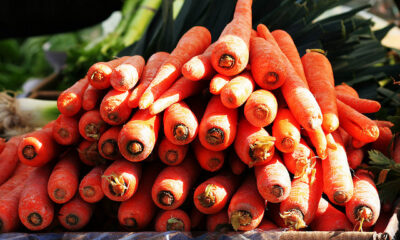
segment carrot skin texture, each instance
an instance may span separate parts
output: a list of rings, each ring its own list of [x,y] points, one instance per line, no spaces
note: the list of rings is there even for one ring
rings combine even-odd
[[[215,70],[213,68],[211,64],[211,55],[213,50],[214,44],[212,44],[201,54],[193,57],[183,65],[182,70],[182,75],[189,79],[193,81],[197,81],[205,79],[209,79],[211,76],[215,74]]]
[[[187,213],[180,209],[176,209],[172,210],[166,210],[162,211],[156,216],[155,221],[155,229],[157,232],[176,231],[180,231],[189,232],[191,228],[191,221]]]
[[[112,163],[104,172],[102,176],[101,185],[104,194],[110,199],[114,201],[125,201],[132,197],[135,193],[137,191],[141,176],[142,176],[142,166],[138,163],[133,163],[126,160],[117,160]]]
[[[85,201],[89,203],[95,203],[100,201],[104,196],[104,194],[101,185],[102,178],[101,178],[107,166],[103,165],[99,165],[101,166],[94,167],[88,174],[84,176],[79,185],[79,193],[81,198]]]
[[[361,113],[374,113],[379,111],[381,107],[380,103],[376,101],[367,99],[363,99],[349,95],[345,93],[340,92],[336,92],[336,97],[344,103],[353,108],[357,111]]]
[[[253,36],[255,37],[259,37],[264,39],[269,42],[276,48],[280,49],[280,48],[277,41],[270,31],[269,30],[264,24],[258,24],[257,27],[257,34]]]
[[[78,189],[79,183],[79,176],[80,164],[77,153],[75,151],[71,151],[62,156],[60,160],[54,167],[49,178],[47,189],[50,197],[53,202],[60,204],[66,203],[73,198]]]
[[[244,114],[247,120],[252,124],[257,127],[263,127],[267,126],[272,123],[275,119],[277,114],[278,108],[278,104],[276,99],[274,95],[270,92],[266,90],[261,89],[255,91],[250,95],[245,104],[244,109]]]
[[[245,165],[233,150],[231,151],[230,152],[228,157],[230,168],[233,174],[237,175],[241,175],[246,169],[247,167],[246,163]]]
[[[347,147],[346,149],[347,157],[349,165],[350,168],[355,170],[356,169],[360,166],[364,157],[364,153],[363,149],[359,148]]]
[[[307,131],[308,136],[311,142],[312,143],[316,150],[317,155],[322,159],[325,159],[327,156],[327,142],[326,135],[323,130],[322,127],[317,127],[315,130],[311,131]]]
[[[199,139],[202,145],[206,148],[213,151],[220,151],[225,149],[229,147],[233,142],[235,138],[236,134],[236,128],[238,117],[238,110],[226,108],[222,103],[219,96],[213,96],[209,101],[202,119],[201,118],[199,129]]]
[[[111,86],[110,82],[110,78],[112,73],[116,67],[129,58],[128,56],[124,56],[126,57],[117,58],[113,60],[106,62],[98,62],[92,65],[89,69],[87,75],[86,75],[89,80],[90,84],[97,89],[106,89],[110,87]]]
[[[105,163],[107,161],[100,154],[98,150],[98,144],[99,143],[90,141],[84,140],[79,144],[78,148],[79,158],[85,165],[92,166],[97,166]]]
[[[358,92],[352,87],[345,83],[341,83],[343,84],[337,85],[335,87],[336,93],[344,93],[346,94],[354,97],[359,98]]]
[[[337,209],[333,206],[327,201],[323,197],[319,202],[317,212],[316,210],[315,216],[313,220],[310,224],[311,229],[315,231],[352,231],[353,227],[352,223],[347,219],[346,215]]]
[[[110,77],[110,83],[112,87],[116,90],[121,91],[127,91],[133,88],[136,84],[140,78],[145,64],[145,61],[143,57],[139,55],[134,56],[130,57],[123,62],[118,66],[115,69],[112,73]]]
[[[226,76],[221,74],[217,74],[211,79],[209,87],[210,94],[211,93],[215,95],[219,95],[224,87],[232,78],[233,77]]]
[[[81,229],[87,225],[91,218],[94,210],[94,205],[91,204],[84,201],[77,195],[77,196],[67,203],[64,204],[59,211],[58,216],[59,221],[63,227],[70,231],[75,231]]]
[[[162,139],[158,147],[158,155],[160,159],[164,164],[172,166],[180,164],[184,159],[188,150],[189,145],[176,145],[172,143],[166,138]]]
[[[85,111],[89,111],[95,109],[97,105],[100,101],[101,100],[103,95],[104,95],[104,91],[94,88],[93,86],[89,84],[84,93],[82,97],[82,107]]]
[[[82,115],[79,121],[79,132],[81,136],[85,139],[89,141],[96,141],[100,138],[101,134],[105,132],[107,128],[107,124],[106,123],[102,118],[100,113],[99,110],[92,110],[87,112]]]
[[[225,152],[223,151],[213,151],[208,149],[201,145],[201,143],[197,140],[195,140],[192,144],[195,156],[201,168],[207,171],[213,172],[217,171],[222,168],[225,161]]]
[[[98,142],[98,151],[101,156],[107,159],[112,160],[117,160],[122,159],[122,156],[119,151],[118,144],[118,137],[121,130],[121,126],[114,126],[105,131],[101,136]]]
[[[14,172],[18,165],[19,160],[17,152],[19,152],[18,147],[22,140],[22,138],[18,136],[12,138],[7,142],[5,143],[5,147],[3,151],[0,154],[0,170],[1,168],[0,175],[0,185],[1,185],[9,179],[9,178]]]
[[[258,225],[257,229],[260,229],[264,231],[267,231],[279,229],[279,228],[276,224],[269,220],[264,218],[261,222],[259,226]]]
[[[284,153],[289,153],[294,152],[300,141],[301,135],[300,130],[300,126],[292,114],[289,110],[290,109],[280,108],[277,112],[275,120],[272,126],[272,136],[276,137],[275,145],[277,149]]]
[[[15,170],[12,174],[4,183],[0,185],[0,196],[6,194],[16,188],[20,185],[24,185],[25,180],[26,180],[34,169],[36,169],[37,168],[33,167],[20,163],[18,163],[16,168]]]
[[[221,232],[223,233],[232,231],[232,227],[229,221],[229,217],[227,212],[225,209],[215,214],[213,214],[207,215],[207,231],[210,232]]]
[[[59,96],[57,100],[57,105],[59,112],[67,116],[72,116],[78,113],[80,110],[82,106],[82,100],[84,92],[88,86],[89,82],[87,78],[83,78],[78,81],[69,88],[62,92]]]
[[[302,138],[300,142],[292,153],[283,153],[283,157],[284,163],[290,173],[294,174],[295,177],[301,177],[307,170],[309,168],[314,165],[315,165],[316,160],[315,155],[313,151]]]
[[[101,102],[100,107],[100,112],[102,119],[106,122],[111,125],[120,125],[126,122],[129,118],[131,114],[132,110],[128,105],[128,101],[130,93],[129,91],[120,92],[119,90],[112,89],[105,95]]]
[[[221,91],[220,95],[221,101],[225,107],[230,108],[237,108],[244,104],[254,90],[255,86],[254,80],[249,72],[245,72],[235,77],[225,85]]]
[[[79,139],[80,139],[79,128],[79,122],[77,118],[75,117],[68,117],[62,114],[61,113],[54,123],[53,128],[52,135],[54,139],[58,144],[63,145],[72,145],[78,143]]]

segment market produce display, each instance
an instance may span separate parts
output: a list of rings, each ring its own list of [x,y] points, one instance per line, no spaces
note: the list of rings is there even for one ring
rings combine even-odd
[[[382,211],[391,212],[391,207],[381,209],[381,200],[374,182],[375,172],[368,171],[362,161],[368,145],[383,152],[388,157],[398,158],[394,153],[399,151],[400,139],[392,141],[391,122],[374,120],[364,114],[378,112],[382,106],[377,101],[360,98],[356,90],[347,84],[336,84],[331,64],[322,49],[308,49],[302,57],[289,33],[283,30],[269,31],[266,25],[260,24],[252,29],[252,0],[237,0],[232,21],[227,24],[218,39],[213,42],[209,28],[195,25],[182,35],[171,53],[156,51],[147,59],[139,55],[125,56],[93,64],[81,79],[61,93],[57,101],[60,116],[41,129],[0,142],[0,232],[10,232],[18,230],[21,224],[30,231],[42,231],[60,226],[71,231],[82,230],[95,217],[102,216],[104,223],[113,218],[118,220],[121,229],[133,231],[149,230],[156,231],[246,231],[258,228],[264,230],[278,229],[328,231],[372,230]],[[376,159],[382,156],[375,152]]]

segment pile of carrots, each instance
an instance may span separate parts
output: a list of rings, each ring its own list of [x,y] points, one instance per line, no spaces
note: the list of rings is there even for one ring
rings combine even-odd
[[[120,225],[126,230],[185,231],[197,230],[216,231],[289,228],[295,230],[307,228],[313,230],[353,230],[370,229],[378,220],[381,210],[381,204],[371,172],[357,168],[363,163],[365,150],[372,147],[389,155],[400,150],[400,141],[392,143],[391,122],[372,120],[363,114],[376,112],[381,108],[379,102],[360,98],[353,88],[344,84],[336,86],[330,62],[321,51],[310,50],[301,58],[290,35],[282,30],[269,31],[265,25],[259,24],[256,30],[252,29],[251,0],[238,0],[233,19],[225,28],[219,38],[212,43],[210,32],[205,27],[195,26],[186,32],[171,53],[156,52],[146,61],[142,56],[127,56],[94,64],[88,71],[87,75],[61,94],[58,99],[59,118],[37,131],[0,142],[0,232],[16,231],[21,224],[31,231],[43,231],[55,222],[72,231],[82,229],[89,223],[94,211],[104,211],[95,205],[106,198],[118,203],[114,212]]]

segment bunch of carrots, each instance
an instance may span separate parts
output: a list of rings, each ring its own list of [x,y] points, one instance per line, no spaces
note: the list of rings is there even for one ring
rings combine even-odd
[[[362,163],[366,149],[373,147],[389,155],[400,150],[399,140],[392,145],[391,122],[372,120],[363,114],[376,112],[381,108],[378,102],[360,98],[353,88],[344,84],[336,86],[330,62],[321,51],[310,50],[301,58],[290,35],[282,30],[269,31],[265,25],[259,24],[256,30],[252,29],[251,0],[238,0],[233,19],[225,28],[218,39],[212,43],[210,32],[205,27],[195,26],[186,32],[171,53],[156,52],[146,61],[140,56],[127,56],[91,65],[87,75],[61,94],[58,99],[59,118],[40,130],[0,142],[0,232],[16,231],[20,224],[33,231],[45,230],[56,221],[68,230],[79,230],[89,223],[97,204],[105,197],[118,204],[117,217],[120,225],[127,230],[185,231],[196,230],[217,231],[288,228],[297,230],[309,227],[312,231],[370,229],[378,220],[382,205],[371,173],[358,168]],[[390,206],[381,211],[390,211]]]

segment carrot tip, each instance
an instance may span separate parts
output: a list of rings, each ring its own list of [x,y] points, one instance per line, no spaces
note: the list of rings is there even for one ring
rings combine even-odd
[[[217,158],[211,158],[207,163],[208,167],[212,170],[216,170],[220,167],[221,163],[221,160]]]
[[[174,202],[174,195],[169,191],[160,191],[157,196],[158,196],[158,201],[161,205],[166,206],[171,206]]]
[[[116,141],[112,139],[108,139],[102,143],[101,148],[101,149],[104,154],[105,155],[111,157],[111,156],[115,156],[117,153],[118,146]]]
[[[61,200],[65,198],[66,194],[66,193],[65,189],[62,189],[58,188],[54,190],[54,195],[55,199]]]
[[[132,154],[133,155],[138,155],[143,152],[144,148],[143,144],[141,142],[134,140],[132,141],[130,141],[127,145],[127,149],[128,153]]]
[[[204,192],[198,196],[198,199],[199,201],[202,206],[207,208],[213,206],[215,203],[216,198],[214,192],[213,194],[212,190],[215,189],[215,185],[212,184],[208,184]]]
[[[78,224],[79,222],[79,217],[74,214],[69,214],[66,218],[66,223],[71,226],[74,226]]]
[[[183,141],[187,139],[189,135],[189,131],[188,127],[182,124],[178,124],[174,126],[173,134],[176,140],[181,141]]]
[[[65,129],[64,128],[60,128],[57,132],[60,137],[64,139],[69,137],[70,135],[69,131],[68,131]]]
[[[116,196],[121,196],[124,194],[128,187],[123,177],[112,174],[113,175],[105,176],[101,176],[105,178],[106,178],[109,183],[109,189],[111,193],[112,194]]]
[[[269,116],[270,115],[269,108],[263,104],[262,105],[258,105],[254,110],[253,112],[253,116],[257,119],[264,120],[262,119],[267,119]]]
[[[335,202],[341,204],[347,202],[349,199],[349,195],[342,191],[337,191],[335,192],[333,197]]]
[[[84,196],[89,198],[94,196],[95,195],[95,191],[93,187],[91,186],[85,186],[83,189],[83,194]]]
[[[34,146],[30,145],[28,145],[23,148],[22,153],[25,158],[29,160],[31,160],[35,158],[37,154],[35,149]]]
[[[228,54],[224,54],[220,57],[219,62],[219,67],[229,69],[233,68],[233,67],[235,64],[235,58],[232,56]]]
[[[124,220],[124,224],[126,227],[133,228],[133,229],[137,228],[137,222],[135,218],[125,218]]]
[[[281,186],[277,185],[274,185],[272,188],[271,192],[274,196],[278,198],[282,196],[283,196],[284,192],[284,190]]]
[[[289,227],[289,229],[294,229],[296,230],[307,227],[307,226],[304,221],[303,213],[299,210],[297,209],[293,209],[279,215],[284,221],[285,225]]]
[[[89,124],[85,126],[85,133],[87,136],[96,140],[98,140],[100,136],[99,135],[100,129],[99,131],[99,126],[93,123],[89,123]]]
[[[286,137],[282,139],[281,144],[285,149],[290,150],[294,150],[294,148],[296,144],[296,143],[293,139],[289,137]]]
[[[250,224],[252,220],[252,216],[250,212],[243,210],[239,210],[234,212],[233,212],[231,216],[231,223],[233,227],[233,228],[236,232],[238,230],[240,226],[246,226]]]
[[[267,73],[264,77],[264,82],[268,84],[273,84],[278,82],[279,80],[279,75],[275,72],[267,72]]]
[[[206,140],[209,144],[213,145],[217,145],[223,143],[224,139],[224,132],[220,129],[215,127],[208,130],[206,136]]]
[[[121,122],[121,119],[118,113],[116,112],[111,112],[113,113],[109,113],[107,116],[107,117],[110,121],[118,123],[120,120]]]
[[[168,219],[166,227],[168,231],[183,231],[184,229],[184,223],[181,219],[175,218],[171,218],[169,219]]]
[[[34,226],[40,226],[42,224],[43,220],[40,214],[36,213],[37,212],[33,212],[28,215],[27,219],[30,224]]]
[[[104,76],[101,72],[95,71],[94,71],[90,77],[91,80],[97,82],[102,82],[104,77]]]
[[[263,161],[268,158],[271,154],[270,151],[274,146],[275,137],[267,136],[257,141],[250,145],[249,154],[249,155],[253,161],[253,162],[250,163],[250,167],[254,165],[254,164],[258,162]]]
[[[165,154],[165,160],[169,163],[173,164],[174,163],[178,160],[178,155],[177,151],[173,150],[168,150]]]

